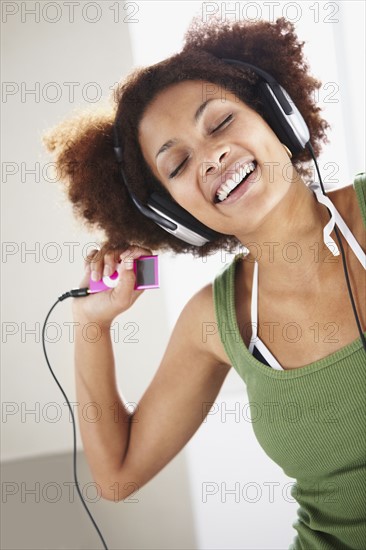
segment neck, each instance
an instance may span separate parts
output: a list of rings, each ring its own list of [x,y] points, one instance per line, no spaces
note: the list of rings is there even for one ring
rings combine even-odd
[[[290,289],[298,289],[298,285],[308,285],[311,280],[313,289],[315,283],[324,279],[327,269],[334,270],[334,264],[338,264],[338,258],[334,257],[324,243],[323,228],[330,219],[330,215],[326,207],[319,203],[314,193],[298,177],[294,180],[284,198],[274,207],[258,229],[252,233],[244,236],[240,240],[249,250],[247,261],[258,261],[262,288],[275,288],[279,290]]]

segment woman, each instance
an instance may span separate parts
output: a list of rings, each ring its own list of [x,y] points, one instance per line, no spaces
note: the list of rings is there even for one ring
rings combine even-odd
[[[151,67],[134,72],[116,91],[116,108],[109,114],[81,115],[63,123],[47,137],[48,149],[56,152],[58,166],[68,183],[69,198],[88,223],[104,229],[108,239],[101,253],[95,251],[88,260],[81,286],[88,286],[90,274],[95,281],[119,269],[119,283],[113,290],[73,301],[74,320],[80,324],[75,343],[76,394],[80,404],[97,401],[103,413],[99,423],[87,423],[80,414],[79,419],[85,453],[94,477],[106,499],[121,500],[152,478],[179,452],[203,422],[202,403],[214,401],[232,365],[246,382],[249,399],[268,411],[252,425],[265,452],[296,480],[292,493],[300,505],[294,526],[298,533],[291,548],[364,548],[365,529],[365,353],[353,314],[331,220],[347,224],[342,241],[362,332],[366,327],[364,271],[365,231],[365,185],[361,181],[328,194],[332,202],[326,203],[311,184],[310,153],[303,147],[291,149],[279,139],[260,91],[262,79],[255,71],[223,60],[233,59],[251,64],[269,73],[291,96],[309,128],[313,150],[318,155],[327,127],[314,100],[314,92],[321,84],[309,75],[300,43],[291,24],[280,18],[276,23],[256,22],[192,24],[181,53]],[[234,262],[189,301],[179,317],[160,366],[133,414],[127,410],[116,386],[110,327],[116,316],[128,310],[142,292],[134,290],[133,259],[164,248],[203,256],[223,248],[232,250],[240,244],[248,248],[249,254],[236,256]],[[213,233],[202,246],[182,241],[140,212],[153,193],[173,200]],[[93,346],[82,338],[82,326],[92,321],[99,325],[102,336]],[[202,323],[210,323],[219,329],[202,341]],[[120,413],[116,423],[116,401]]]

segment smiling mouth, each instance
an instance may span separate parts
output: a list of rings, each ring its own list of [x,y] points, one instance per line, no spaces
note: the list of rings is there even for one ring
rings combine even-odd
[[[233,177],[229,179],[217,189],[214,199],[214,203],[222,203],[229,197],[231,193],[239,188],[256,168],[258,163],[254,160],[240,167]]]

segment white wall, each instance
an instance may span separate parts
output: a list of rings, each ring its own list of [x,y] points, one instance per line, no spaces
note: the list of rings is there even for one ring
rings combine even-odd
[[[1,478],[2,493],[0,546],[3,550],[66,549],[102,549],[100,540],[87,515],[77,494],[71,468],[71,457],[69,453],[39,456],[23,460],[8,461],[2,465]],[[181,482],[186,470],[184,457],[182,453],[158,476],[125,501],[116,503],[102,500],[95,483],[91,482],[90,473],[84,455],[80,452],[77,458],[79,486],[84,498],[102,533],[109,550],[149,550],[156,547],[162,550],[194,550],[196,545],[192,526],[193,522],[188,485]]]
[[[52,157],[42,148],[41,139],[43,132],[80,108],[90,108],[107,101],[114,83],[131,70],[133,64],[128,25],[123,19],[128,12],[121,9],[119,22],[114,23],[113,2],[95,3],[100,8],[100,19],[95,23],[88,21],[97,17],[98,13],[91,3],[80,3],[71,24],[67,3],[59,2],[59,10],[40,11],[39,22],[29,11],[40,2],[8,2],[19,7],[18,13],[6,16],[3,9],[3,92],[2,115],[3,133],[2,156],[2,260],[3,292],[2,296],[3,390],[3,459],[7,460],[69,449],[71,441],[69,415],[62,397],[47,368],[40,343],[40,334],[46,314],[58,295],[78,284],[83,274],[83,259],[86,253],[102,239],[102,233],[86,231],[74,218],[70,206],[51,173]],[[115,326],[113,334],[121,376],[123,371],[123,390],[130,401],[136,401],[154,372],[166,343],[167,325],[163,290],[154,290],[144,295],[144,303],[139,304]],[[47,332],[47,348],[52,365],[68,395],[74,401],[72,322],[70,302],[66,301],[59,305],[52,314]],[[58,14],[62,17],[55,23],[48,22]],[[148,362],[145,356],[145,349],[151,349]],[[74,83],[74,96],[69,92],[71,85],[66,83]],[[150,315],[154,315],[157,323],[152,324]],[[128,337],[135,326],[134,338]]]

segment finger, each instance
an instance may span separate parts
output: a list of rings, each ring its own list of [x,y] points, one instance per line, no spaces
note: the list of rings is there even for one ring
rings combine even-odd
[[[99,280],[100,278],[99,273],[99,269],[98,268],[101,256],[101,251],[97,249],[93,249],[87,256],[84,262],[84,269],[89,270],[90,273],[94,280]]]
[[[103,276],[109,276],[113,274],[116,270],[120,260],[120,256],[121,250],[119,249],[114,249],[107,252],[104,257]]]
[[[99,281],[104,276],[111,276],[116,270],[119,263],[122,263],[124,269],[129,270],[133,270],[133,261],[144,255],[152,255],[152,251],[146,248],[140,247],[136,245],[122,251],[121,253],[120,249],[111,249],[103,248],[100,250],[93,250],[89,257],[89,262],[91,270],[91,278],[95,281]]]
[[[88,254],[84,260],[84,269],[88,264],[90,267],[90,264],[98,253],[101,251],[97,249],[92,249],[92,251],[88,253]]]
[[[134,288],[136,280],[136,276],[134,270],[134,261],[143,256],[149,256],[153,254],[149,249],[137,246],[131,246],[120,254],[121,261],[117,268],[119,274],[118,281],[118,292],[123,291],[129,292],[138,295],[142,292]]]
[[[132,262],[142,256],[148,256],[152,255],[152,251],[146,248],[141,247],[137,246],[131,246],[125,251],[120,255],[121,262],[127,264],[129,269],[132,260]]]
[[[119,311],[127,310],[133,303],[137,299],[138,295],[135,296],[134,285],[135,287],[135,274],[133,269],[126,269],[127,263],[123,263],[121,262],[118,266],[118,276],[117,285],[110,290],[109,295],[110,300]]]
[[[96,251],[91,258],[90,262],[91,276],[92,280],[97,281],[99,281],[102,277],[104,265],[104,260],[106,252],[107,254],[107,249],[104,247],[100,248],[102,249]]]

